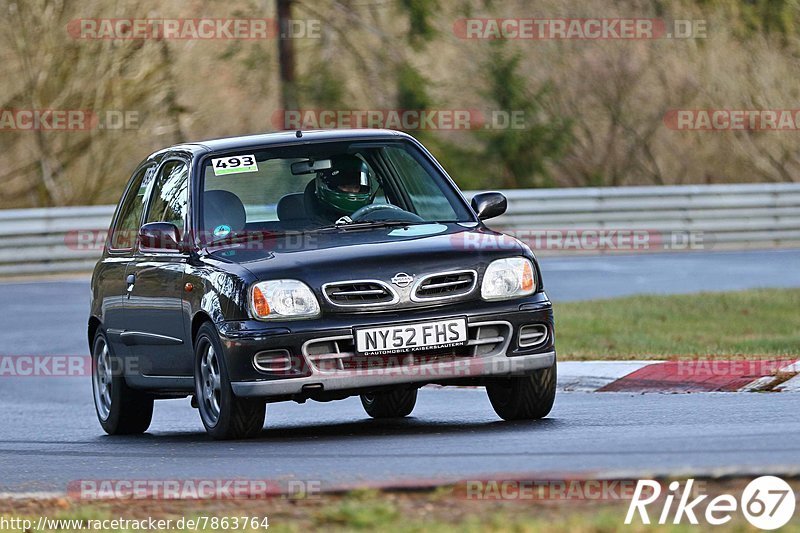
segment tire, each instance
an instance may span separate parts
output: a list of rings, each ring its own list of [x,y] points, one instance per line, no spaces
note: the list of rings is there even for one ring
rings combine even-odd
[[[514,377],[489,383],[486,388],[489,399],[496,414],[506,421],[541,419],[548,415],[554,403],[556,391],[556,362],[552,366],[547,368],[538,370],[526,376]]]
[[[94,402],[98,419],[104,431],[110,435],[119,435],[140,434],[146,432],[152,421],[154,398],[149,394],[130,388],[125,381],[122,359],[114,356],[104,331],[99,327],[92,344],[92,381]]]
[[[415,406],[417,397],[417,388],[411,389],[403,389],[377,393],[360,395],[362,405],[367,414],[371,417],[376,419],[395,418],[401,418],[409,415],[413,410]]]
[[[195,393],[202,422],[209,435],[216,440],[227,440],[251,438],[257,436],[263,428],[266,411],[266,402],[262,400],[237,398],[233,392],[227,370],[222,346],[215,328],[211,323],[207,322],[199,328],[195,343],[195,358],[194,371]]]

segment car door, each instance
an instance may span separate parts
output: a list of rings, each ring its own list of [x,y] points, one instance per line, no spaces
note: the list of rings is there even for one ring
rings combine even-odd
[[[149,189],[156,170],[156,162],[152,161],[144,164],[136,170],[124,195],[111,229],[105,254],[95,273],[93,284],[93,290],[99,299],[101,318],[113,351],[118,356],[129,356],[129,348],[122,343],[121,333],[125,330],[124,311],[124,304],[127,297],[126,271],[134,252],[136,237],[141,221],[147,199],[146,193]]]
[[[142,374],[149,376],[190,376],[192,372],[192,349],[185,330],[184,307],[184,277],[188,255],[181,250],[156,249],[146,248],[138,240],[137,247],[126,270],[127,296],[125,303],[125,318],[126,330],[122,338],[140,365]],[[188,213],[189,162],[181,158],[168,158],[160,164],[152,184],[143,224],[154,222],[167,222],[177,225],[181,239],[185,239]]]

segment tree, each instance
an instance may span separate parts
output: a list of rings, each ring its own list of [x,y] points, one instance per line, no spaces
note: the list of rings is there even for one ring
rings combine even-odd
[[[166,42],[103,39],[93,40],[68,35],[67,23],[78,18],[78,13],[93,12],[101,2],[86,2],[78,6],[59,0],[34,0],[18,1],[0,0],[0,45],[5,53],[4,67],[15,74],[2,80],[4,99],[0,104],[0,109],[49,110],[86,110],[92,121],[81,131],[51,131],[36,129],[3,133],[4,150],[0,151],[0,179],[5,184],[0,193],[0,201],[5,204],[43,206],[94,203],[110,183],[124,180],[131,167],[125,152],[119,149],[122,136],[129,144],[136,133],[107,128],[109,113],[136,112],[139,118],[138,127],[150,111],[156,116],[152,123],[164,132],[162,142],[177,142],[183,136],[178,119],[184,111],[178,103],[177,84],[172,75],[170,51]],[[130,0],[120,2],[121,12],[140,3]]]
[[[551,116],[543,105],[553,89],[548,82],[535,89],[531,89],[526,81],[519,73],[521,54],[507,50],[503,43],[498,41],[490,48],[488,60],[484,64],[484,69],[488,73],[489,87],[485,94],[486,98],[497,106],[496,111],[512,114],[516,113],[523,118],[522,128],[508,127],[493,129],[475,130],[475,134],[484,142],[483,154],[485,159],[500,170],[499,182],[504,188],[553,186],[548,168],[550,163],[564,153],[571,140],[570,121],[561,117]]]

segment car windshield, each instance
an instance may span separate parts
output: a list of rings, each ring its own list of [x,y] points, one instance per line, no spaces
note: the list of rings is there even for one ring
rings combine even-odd
[[[333,142],[274,148],[265,150],[247,150],[207,157],[202,168],[203,182],[201,209],[202,233],[212,240],[225,239],[242,233],[266,231],[303,231],[331,227],[473,221],[473,216],[458,194],[441,173],[414,145],[408,142]]]

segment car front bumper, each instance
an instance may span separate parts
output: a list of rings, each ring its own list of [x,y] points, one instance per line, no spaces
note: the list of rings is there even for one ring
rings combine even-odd
[[[300,395],[321,392],[364,389],[395,385],[436,382],[478,377],[522,375],[532,371],[552,366],[556,359],[555,351],[511,358],[504,354],[445,362],[381,369],[368,369],[361,372],[313,372],[311,376],[279,380],[248,382],[233,382],[232,388],[235,395],[242,397],[260,397]]]
[[[521,375],[552,366],[556,360],[552,306],[543,292],[524,299],[495,303],[480,302],[423,309],[412,312],[344,314],[322,320],[287,322],[279,324],[249,321],[223,324],[220,330],[233,391],[236,396],[287,399],[315,398],[325,394],[345,391],[353,392],[407,384],[417,386],[429,383],[463,382],[482,378]],[[458,316],[466,317],[470,334],[469,345],[444,356],[408,355],[369,357],[356,366],[345,366],[345,362],[357,359],[352,353],[352,340],[355,328],[389,324],[444,319]],[[292,357],[292,370],[269,372],[254,366],[254,354],[283,350]],[[522,327],[535,325],[546,331],[546,337],[533,346],[521,341]],[[319,343],[329,343],[334,349],[326,350],[327,345],[312,349]],[[387,357],[393,364],[384,364]],[[338,366],[329,364],[335,359]]]

